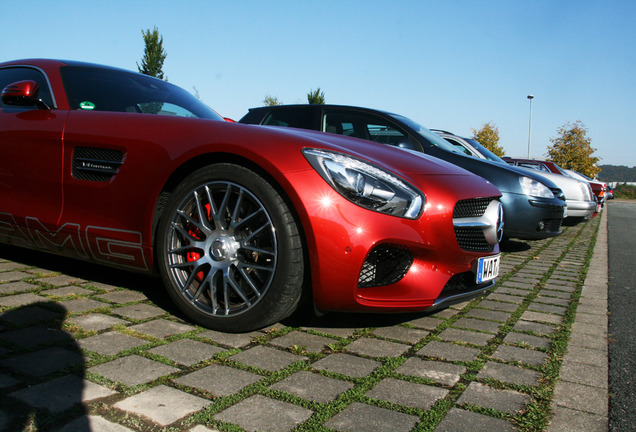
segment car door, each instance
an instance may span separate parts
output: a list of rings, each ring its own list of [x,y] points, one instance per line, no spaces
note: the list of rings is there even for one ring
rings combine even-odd
[[[7,105],[0,101],[0,236],[14,243],[26,242],[26,246],[37,246],[41,248],[51,248],[64,240],[56,239],[58,224],[63,203],[62,174],[62,134],[68,112],[54,109],[39,109],[35,106],[23,106]],[[39,69],[28,67],[9,67],[0,69],[0,90],[13,83],[25,80],[38,82],[40,98],[50,107],[56,106],[46,77]]]

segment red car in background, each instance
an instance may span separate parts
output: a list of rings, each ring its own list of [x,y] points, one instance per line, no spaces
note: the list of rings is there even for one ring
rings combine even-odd
[[[194,322],[217,330],[241,332],[263,327],[291,315],[305,295],[321,310],[398,312],[433,310],[479,295],[493,285],[498,269],[502,222],[499,190],[482,179],[443,161],[341,136],[289,129],[272,129],[228,122],[187,92],[167,82],[125,70],[79,62],[48,60],[24,60],[0,63],[0,154],[0,242],[41,250],[135,271],[159,273],[174,302]]]

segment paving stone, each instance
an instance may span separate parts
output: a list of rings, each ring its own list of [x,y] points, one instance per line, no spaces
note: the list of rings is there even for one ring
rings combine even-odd
[[[502,419],[495,418],[457,408],[452,408],[436,428],[434,432],[454,432],[466,430],[468,424],[470,426],[469,431],[474,432],[514,432],[516,429],[513,424]]]
[[[324,370],[358,378],[364,377],[370,374],[383,364],[374,360],[373,360],[342,353],[334,353],[336,354],[331,354],[313,363],[312,367],[317,370]]]
[[[272,348],[259,345],[232,356],[229,359],[251,366],[252,366],[270,371],[275,371],[280,370],[299,360],[306,360],[307,357],[297,355]]]
[[[555,326],[551,324],[547,324],[539,323],[531,321],[519,320],[513,328],[515,331],[524,332],[532,332],[538,334],[545,335],[549,335],[553,334],[556,330]]]
[[[80,365],[84,363],[84,357],[77,352],[60,347],[52,347],[33,352],[10,357],[0,361],[1,365],[35,376],[44,376],[50,373],[60,371],[69,366],[76,365]]]
[[[590,386],[606,389],[608,389],[608,368],[604,366],[577,363],[570,361],[565,361],[562,366],[559,376],[559,379],[565,381]]]
[[[547,431],[550,432],[570,432],[574,431],[597,432],[608,432],[608,421],[607,417],[577,410],[557,406],[553,408],[553,416]]]
[[[511,314],[507,312],[490,310],[484,309],[474,308],[468,312],[465,316],[468,317],[477,318],[481,319],[494,321],[505,322],[509,319]]]
[[[458,382],[462,374],[466,371],[465,367],[449,363],[432,360],[424,360],[416,358],[410,358],[394,371],[406,375],[430,379],[447,386],[452,386]]]
[[[15,330],[10,330],[0,334],[0,339],[7,341],[19,346],[26,347],[34,347],[41,344],[50,345],[54,343],[69,342],[73,341],[72,337],[66,332],[57,328],[46,326],[41,326],[36,326],[28,327]]]
[[[20,280],[33,277],[33,275],[25,272],[17,271],[9,271],[7,272],[0,272],[0,283],[20,281]]]
[[[528,290],[528,291],[533,290],[536,285],[536,282],[532,281],[528,282],[521,282],[512,280],[508,280],[501,286],[504,287],[508,287],[521,289]]]
[[[21,269],[27,267],[29,266],[27,265],[15,262],[6,262],[0,261],[0,272],[3,272],[13,270]]]
[[[497,333],[502,324],[497,322],[481,320],[477,319],[469,318],[461,318],[453,324],[453,327],[460,327],[475,330],[481,331],[485,331],[491,333]]]
[[[409,324],[413,325],[414,327],[432,331],[440,324],[445,321],[439,318],[428,316],[423,317],[419,318],[406,322]]]
[[[542,298],[556,298],[568,301],[568,304],[572,297],[571,293],[562,291],[546,289],[544,287],[540,292],[541,297],[542,296],[547,296]]]
[[[133,432],[133,430],[119,424],[111,422],[99,416],[91,415],[84,415],[75,419],[58,430],[58,432],[75,432],[82,431],[105,432]]]
[[[189,339],[181,339],[174,342],[151,349],[148,351],[154,354],[163,356],[177,363],[189,366],[211,358],[217,353],[225,351],[224,349],[213,345]]]
[[[262,376],[246,371],[222,365],[213,364],[178,378],[174,379],[176,383],[206,391],[217,396],[226,396],[231,395],[252,384],[263,378]]]
[[[495,292],[497,294],[516,296],[520,296],[522,300],[528,295],[528,291],[516,288],[501,286],[503,287],[498,287]]]
[[[520,296],[507,294],[505,293],[501,293],[497,291],[488,296],[488,298],[492,300],[496,300],[502,302],[507,302],[516,304],[520,304],[524,301],[524,297]]]
[[[564,318],[561,316],[545,313],[531,311],[527,311],[522,314],[520,320],[530,321],[554,324],[560,324]]]
[[[30,293],[25,293],[23,294],[18,294],[0,297],[0,306],[15,307],[29,305],[41,302],[45,302],[49,300],[44,297]]]
[[[318,353],[322,351],[325,346],[337,342],[335,339],[320,336],[298,331],[293,331],[285,335],[274,339],[270,343],[272,345],[284,348],[290,348],[294,346],[303,347],[308,351]]]
[[[69,319],[69,322],[86,330],[99,331],[107,329],[117,325],[126,325],[130,323],[126,320],[99,313],[93,313],[83,316],[76,316]]]
[[[417,355],[443,359],[453,361],[470,362],[476,359],[480,352],[480,350],[475,348],[456,345],[451,343],[435,341],[431,341],[416,353]]]
[[[108,304],[98,301],[90,299],[75,299],[61,302],[59,303],[70,312],[75,313],[80,313],[96,309],[104,308],[109,306]]]
[[[566,298],[551,297],[545,296],[539,296],[534,299],[535,304],[536,303],[548,304],[555,305],[565,307],[567,308],[570,304],[570,300]]]
[[[530,365],[539,366],[543,364],[547,358],[547,354],[543,352],[511,346],[501,345],[492,356],[497,359],[510,362],[515,361]]]
[[[483,308],[496,311],[512,312],[516,311],[519,306],[517,304],[497,301],[493,301],[488,299],[481,301],[478,305],[479,308]]]
[[[41,293],[51,296],[62,297],[66,297],[74,295],[88,295],[94,292],[84,288],[76,286],[64,286],[64,287],[46,290]]]
[[[530,396],[522,393],[510,390],[503,390],[495,389],[485,385],[476,382],[472,382],[456,402],[460,405],[470,404],[493,409],[512,414],[518,413],[524,410],[526,406],[531,400]]]
[[[354,432],[363,431],[367,432],[378,431],[404,432],[409,431],[418,423],[419,417],[396,412],[386,409],[355,402],[323,424],[323,426],[340,431],[349,431]]]
[[[607,351],[602,350],[598,350],[574,346],[568,346],[564,360],[569,361],[579,364],[584,364],[600,366],[608,363]]]
[[[116,394],[114,391],[74,375],[67,375],[62,377],[13,392],[9,395],[35,408],[43,408],[54,414],[61,412],[69,408],[73,405]]]
[[[222,345],[225,345],[234,348],[241,348],[251,343],[256,338],[262,336],[262,333],[258,332],[240,333],[225,333],[212,330],[208,330],[196,335],[198,337],[209,339]]]
[[[120,287],[114,285],[103,283],[93,281],[89,281],[84,284],[84,285],[90,287],[91,287],[108,292],[115,291],[120,289]]]
[[[319,333],[324,333],[324,334],[336,336],[342,338],[347,338],[353,335],[359,328],[347,327],[339,327],[335,328],[329,327],[303,327],[303,329],[312,330]]]
[[[165,337],[188,332],[196,330],[196,327],[164,319],[157,319],[151,321],[129,327],[129,328],[139,332],[159,338],[165,338]]]
[[[147,296],[142,293],[136,291],[126,290],[119,290],[96,296],[105,301],[112,303],[121,304],[140,301],[147,300]]]
[[[555,389],[554,396],[554,404],[559,406],[581,411],[581,407],[585,407],[583,411],[606,417],[608,416],[608,399],[607,390],[603,388],[595,387],[564,381],[559,381]]]
[[[444,319],[452,318],[453,317],[459,313],[459,311],[455,310],[448,308],[450,309],[443,309],[437,312],[430,316],[439,318]]]
[[[114,356],[123,351],[131,348],[138,347],[148,344],[148,341],[135,337],[114,331],[109,331],[111,332],[104,333],[79,340],[77,342],[80,348],[98,353],[104,355]]]
[[[489,378],[504,382],[520,385],[536,386],[539,379],[543,376],[538,372],[523,368],[519,366],[508,365],[489,361],[485,365],[478,373],[477,377],[482,379]]]
[[[575,321],[572,326],[572,332],[578,332],[599,337],[606,337],[607,333],[607,327],[605,323],[601,324],[596,323],[592,324],[588,323],[584,323]]]
[[[486,345],[490,339],[494,338],[494,335],[475,332],[471,331],[452,328],[449,328],[440,333],[439,337],[444,340],[449,341],[462,342],[471,344],[476,345]]]
[[[536,336],[520,333],[515,332],[511,332],[504,338],[503,342],[509,344],[526,344],[533,348],[548,348],[551,344],[551,339],[543,337]]]
[[[163,426],[170,424],[186,416],[199,411],[211,404],[211,401],[198,397],[164,385],[161,385],[123,400],[113,405],[117,408],[150,418],[154,422]]]
[[[64,313],[63,311],[53,311],[42,307],[38,305],[31,306],[26,306],[11,310],[4,313],[0,313],[0,320],[8,323],[21,325],[24,324],[32,324],[43,321],[61,318],[63,317]]]
[[[608,351],[607,340],[603,337],[599,337],[595,335],[590,335],[579,332],[572,332],[570,338],[568,347],[578,347],[594,349],[599,350],[606,352]]]
[[[440,399],[444,398],[449,392],[448,390],[427,385],[408,382],[392,378],[386,378],[381,381],[369,391],[365,395],[372,398],[387,401],[409,407],[418,408],[424,410],[428,410]]]
[[[373,333],[378,336],[411,344],[414,344],[428,336],[429,332],[423,330],[398,326],[393,326],[391,327],[381,327],[374,330]]]
[[[305,421],[314,413],[312,411],[289,403],[271,399],[261,395],[254,395],[223,411],[215,415],[214,419],[219,421],[236,424],[249,431],[282,432],[292,430]]]
[[[0,285],[0,294],[18,293],[41,288],[40,286],[29,283],[28,282],[18,281],[19,282],[4,283]]]
[[[559,315],[564,315],[567,311],[567,307],[549,304],[538,302],[529,303],[528,310],[549,313]]]
[[[306,371],[300,371],[271,386],[272,389],[290,393],[305,399],[316,402],[325,403],[332,401],[342,393],[354,387],[352,383],[327,377]]]
[[[410,347],[410,345],[369,338],[360,338],[345,347],[346,350],[357,354],[373,357],[396,357],[405,353]]]
[[[161,316],[167,313],[166,311],[160,308],[155,306],[141,303],[125,306],[112,308],[111,311],[116,314],[130,319],[139,320],[143,320],[147,319]]]
[[[114,382],[118,382],[128,386],[132,386],[142,384],[153,380],[162,376],[168,375],[179,371],[179,369],[156,362],[136,355],[132,355],[92,367],[88,371],[102,376]]]
[[[47,285],[51,285],[59,287],[73,284],[77,284],[86,282],[85,280],[80,278],[69,275],[62,274],[56,276],[48,277],[37,279],[37,282],[43,283]]]

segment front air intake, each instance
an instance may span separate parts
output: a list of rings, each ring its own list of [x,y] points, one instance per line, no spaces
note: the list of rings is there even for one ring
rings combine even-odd
[[[363,265],[359,278],[358,287],[363,288],[375,287],[389,285],[397,282],[403,278],[410,268],[413,262],[413,257],[409,249],[398,245],[384,244],[376,247],[369,253]]]

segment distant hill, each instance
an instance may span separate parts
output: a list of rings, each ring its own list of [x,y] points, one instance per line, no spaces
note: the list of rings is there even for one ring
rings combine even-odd
[[[629,167],[622,165],[618,166],[614,165],[598,165],[601,171],[597,176],[599,180],[607,182],[636,182],[636,167]]]

